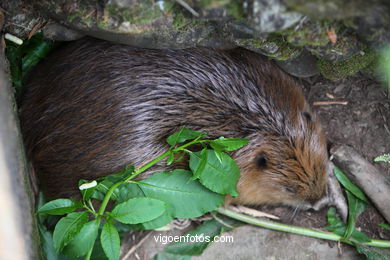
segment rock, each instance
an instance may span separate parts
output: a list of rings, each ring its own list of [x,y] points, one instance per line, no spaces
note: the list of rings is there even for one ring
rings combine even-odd
[[[358,35],[367,42],[370,47],[376,49],[374,50],[379,50],[390,43],[390,7],[384,6],[373,6],[372,8],[368,9],[364,15],[353,18],[350,22],[349,25],[354,28]]]
[[[245,10],[247,14],[247,19],[256,31],[262,33],[269,33],[282,30],[290,27],[298,22],[303,16],[303,15],[296,12],[287,11],[287,9],[284,5],[281,0],[251,0],[253,1],[248,1]]]
[[[317,59],[307,51],[303,51],[299,56],[293,59],[288,60],[284,61],[278,61],[277,63],[283,70],[292,75],[296,77],[311,77],[315,75],[319,74],[319,70],[316,65]]]
[[[331,0],[327,1],[321,0],[290,0],[285,2],[286,6],[292,10],[307,15],[314,20],[342,21],[347,26],[354,29],[355,32],[371,47],[377,49],[382,47],[390,42],[390,7],[386,1],[376,0],[369,1],[359,0]]]
[[[18,121],[16,103],[14,96],[15,89],[11,86],[8,64],[4,54],[4,45],[0,43],[0,132],[0,204],[2,208],[0,226],[1,233],[0,234],[0,259],[16,259],[20,260],[37,259],[43,259],[41,248],[41,244],[35,211],[35,201],[33,189],[31,185],[31,181],[33,174],[29,172]]]
[[[22,0],[4,1],[0,1],[0,6],[3,11],[5,15],[4,28],[5,32],[9,33],[21,39],[25,39],[31,36],[31,34],[41,27],[46,23],[45,19],[39,16],[34,13],[32,8],[26,5]]]
[[[43,29],[43,34],[45,38],[56,41],[69,41],[76,40],[81,38],[85,35],[84,34],[75,30],[70,29],[61,25],[57,23],[50,23],[52,24],[47,24]]]
[[[272,231],[251,226],[243,226],[222,234],[225,236],[233,236],[234,243],[213,243],[205,250],[201,256],[193,257],[190,259],[199,260],[207,260],[224,259],[228,260],[239,259],[261,259],[270,260],[287,259],[291,260],[306,259],[342,259],[346,260],[351,259],[363,259],[353,248],[342,245],[341,256],[336,245],[331,246],[328,242],[317,239]]]
[[[302,49],[293,46],[287,42],[279,35],[275,34],[271,34],[265,39],[261,38],[257,38],[241,39],[237,38],[231,39],[236,45],[253,51],[264,55],[270,57],[274,59],[283,61],[293,59],[297,57],[301,53]]]

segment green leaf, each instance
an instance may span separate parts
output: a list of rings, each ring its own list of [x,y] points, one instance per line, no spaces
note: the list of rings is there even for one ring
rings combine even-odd
[[[69,199],[55,199],[57,200],[50,201],[38,209],[38,213],[44,213],[54,215],[62,215],[73,212],[75,210],[82,207],[82,203]]]
[[[115,183],[121,181],[132,174],[133,173],[135,168],[134,167],[133,165],[129,165],[124,168],[124,169],[117,173],[111,174],[107,176],[103,177],[103,179],[108,181],[112,183]]]
[[[387,45],[380,50],[380,55],[378,55],[379,60],[378,61],[378,70],[380,78],[383,82],[385,87],[387,87],[388,91],[390,91],[390,46],[388,45]]]
[[[169,145],[173,146],[179,143],[181,143],[188,140],[191,140],[202,137],[207,136],[207,134],[202,132],[190,130],[184,127],[182,127],[179,131],[169,136],[166,141]]]
[[[332,232],[341,236],[344,236],[346,233],[347,227],[341,219],[337,217],[335,208],[330,208],[327,213],[328,224],[326,228],[326,229]],[[359,242],[370,242],[371,240],[367,235],[359,231],[355,228],[353,228],[350,238],[354,241]]]
[[[99,227],[100,222],[96,219],[94,220],[84,224],[80,231],[78,233],[63,250],[63,254],[67,256],[74,257],[78,257],[86,255],[91,249],[94,245],[96,239],[98,235]]]
[[[103,201],[105,196],[104,194],[100,192],[95,189],[92,195],[91,194],[91,198]]]
[[[348,239],[352,234],[355,228],[356,220],[359,215],[367,208],[367,204],[364,202],[356,198],[352,193],[347,190],[346,191],[348,203],[348,212],[349,210],[348,217],[348,221],[346,231],[344,235],[342,236],[346,239]]]
[[[345,232],[345,225],[343,221],[338,217],[335,209],[333,208],[329,208],[329,209],[327,212],[327,220],[328,224],[326,228],[328,230],[337,234],[341,236],[343,236]]]
[[[204,147],[200,153],[200,160],[199,164],[196,169],[193,173],[193,177],[192,180],[195,180],[199,178],[201,174],[204,170],[206,166],[207,162],[207,157],[208,159],[207,153],[207,149],[205,148]]]
[[[65,217],[61,218],[55,227],[53,235],[54,247],[57,252],[61,251],[77,234],[80,231],[84,224],[88,222],[88,216],[87,212],[73,212],[75,213],[70,213]]]
[[[390,231],[390,224],[388,224],[382,223],[384,224],[380,224],[378,225],[386,230]]]
[[[46,260],[58,260],[58,257],[53,245],[53,240],[51,232],[47,231],[46,227],[39,223],[38,227],[40,235],[44,256]]]
[[[363,201],[364,201],[368,203],[368,201],[365,196],[363,192],[361,191],[359,187],[358,187],[350,181],[347,177],[340,169],[336,168],[333,169],[334,173],[339,182],[343,185],[344,188],[348,190],[358,198]]]
[[[119,260],[120,250],[120,238],[117,230],[116,227],[109,222],[106,222],[102,230],[101,236],[100,238],[102,247],[106,255],[109,259],[110,260]]]
[[[93,249],[92,254],[90,259],[93,260],[106,260],[108,259],[102,247],[100,239],[96,239]],[[117,223],[119,223],[118,221]]]
[[[19,97],[22,89],[22,71],[21,67],[22,61],[22,47],[12,42],[8,41],[7,42],[7,47],[5,50],[6,55],[9,62],[9,67],[11,74],[12,84],[16,91],[16,96]]]
[[[174,154],[172,151],[169,155],[169,156],[166,163],[168,166],[172,164],[174,162],[175,156],[174,158]]]
[[[222,162],[218,159],[216,153],[212,150],[207,150],[207,161],[205,166],[199,177],[200,181],[204,186],[213,191],[222,194],[230,194],[234,197],[238,196],[236,185],[240,175],[239,169],[233,159],[229,157],[226,153],[222,153],[221,156]],[[200,165],[201,158],[199,152],[195,153],[190,153],[190,169],[195,173]]]
[[[113,184],[115,183],[107,179],[102,180],[104,181],[99,182],[99,183],[96,187],[95,191],[97,191],[105,195]],[[117,188],[113,193],[111,197],[111,200],[117,200],[118,195],[117,192]],[[94,194],[95,196],[95,193]]]
[[[133,183],[125,183],[118,188],[118,196],[117,203],[120,203],[136,197],[145,197],[145,195],[141,188],[137,184]],[[160,216],[153,220],[138,224],[133,227],[137,229],[148,230],[153,230],[161,227],[166,225],[167,224],[173,219],[172,215],[168,210],[169,206],[166,211]]]
[[[160,200],[155,199],[151,198],[134,198],[119,204],[115,206],[110,215],[114,218],[120,222],[127,224],[136,224],[146,222],[154,219],[162,215],[166,209],[166,203]]]
[[[351,236],[352,240],[359,243],[364,243],[371,242],[371,238],[366,235],[366,234],[360,231],[355,228],[352,233]]]
[[[42,58],[46,57],[49,52],[50,52],[54,45],[54,42],[49,40],[45,40],[42,36],[38,35],[30,40],[24,47],[23,45],[23,51],[28,53],[22,58],[22,69],[23,77],[26,75],[29,70],[39,62]]]
[[[146,179],[138,182],[145,196],[162,200],[169,204],[168,210],[174,218],[193,218],[201,216],[207,212],[214,210],[220,206],[224,202],[224,197],[205,188],[197,181],[191,181],[192,173],[186,170],[179,170],[179,169],[172,172],[158,172]]]
[[[188,242],[188,241],[173,243],[166,247],[165,251],[172,254],[185,255],[201,255],[206,248],[211,244],[215,236],[219,235],[225,231],[231,230],[233,228],[227,228],[221,223],[214,219],[206,221],[195,229],[187,233],[192,237],[198,238],[198,241],[192,242]],[[225,217],[221,217],[223,222],[233,227],[240,225],[238,221]]]
[[[118,204],[126,201],[132,198],[139,197],[145,197],[145,195],[139,186],[140,185],[138,185],[134,183],[124,183],[117,188],[117,199],[116,201]]]
[[[157,218],[150,221],[139,224],[138,224],[136,228],[138,229],[147,230],[154,230],[162,227],[165,226],[173,220],[173,218],[172,213],[167,210],[162,215]]]
[[[211,141],[210,144],[213,149],[214,149],[215,145],[217,145],[224,148],[219,148],[217,150],[229,151],[233,151],[239,149],[248,144],[249,140],[250,139],[234,138],[230,138],[218,137],[220,138]]]

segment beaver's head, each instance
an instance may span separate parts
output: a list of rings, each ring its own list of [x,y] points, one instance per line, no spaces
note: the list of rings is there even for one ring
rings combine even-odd
[[[326,140],[318,120],[309,112],[305,112],[299,111],[292,122],[286,122],[285,130],[283,135],[261,131],[252,135],[250,143],[244,148],[238,151],[234,154],[234,158],[239,166],[241,171],[241,177],[238,183],[239,198],[233,199],[233,202],[243,204],[282,204],[302,207],[306,208],[311,206],[325,195],[327,179],[327,164],[328,158]]]

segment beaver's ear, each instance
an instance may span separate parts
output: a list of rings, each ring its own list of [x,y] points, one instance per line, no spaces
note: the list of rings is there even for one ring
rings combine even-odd
[[[263,169],[267,168],[268,164],[267,159],[267,157],[265,153],[258,153],[260,154],[256,155],[255,160],[256,167],[259,169]]]

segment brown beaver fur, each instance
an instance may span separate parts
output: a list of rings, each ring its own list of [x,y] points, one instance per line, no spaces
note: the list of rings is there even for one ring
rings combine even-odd
[[[262,56],[243,49],[219,50],[204,48],[195,48],[183,50],[147,50],[89,38],[71,43],[59,50],[37,67],[27,85],[21,108],[21,124],[27,150],[42,187],[52,197],[70,196],[76,192],[78,179],[94,179],[121,170],[125,165],[132,164],[138,167],[162,153],[167,147],[165,138],[183,126],[191,129],[205,131],[212,137],[229,137],[250,138],[249,145],[232,154],[241,171],[241,177],[238,184],[239,197],[234,202],[245,204],[279,203],[293,205],[306,205],[314,203],[324,195],[326,184],[326,165],[327,157],[326,142],[318,119],[310,110],[297,81],[279,69],[273,62]],[[152,171],[161,169],[155,166]]]

